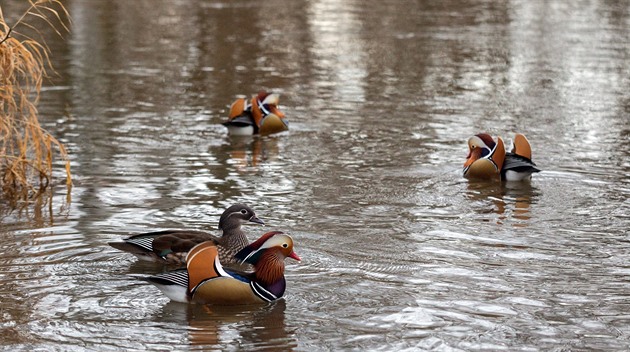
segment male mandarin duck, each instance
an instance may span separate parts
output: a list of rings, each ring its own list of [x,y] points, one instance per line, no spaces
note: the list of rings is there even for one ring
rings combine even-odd
[[[242,98],[237,99],[231,106],[229,116],[227,121],[222,124],[228,128],[228,134],[237,136],[261,134],[266,135],[280,132],[288,130],[288,122],[285,118],[285,115],[278,109],[279,101],[279,95],[269,93],[263,90],[249,100]]]
[[[253,265],[255,272],[247,273],[223,268],[220,261],[216,245],[212,242],[204,242],[191,249],[187,256],[187,268],[147,277],[142,279],[153,284],[172,300],[177,302],[224,305],[234,305],[257,304],[275,301],[284,295],[286,284],[284,273],[284,259],[288,257],[301,261],[299,257],[293,250],[293,241],[290,236],[278,231],[264,233],[262,237],[241,250],[234,257],[241,261]]]
[[[531,179],[532,173],[541,171],[531,159],[531,147],[529,142],[523,134],[516,134],[514,139],[512,151],[506,153],[504,143],[501,137],[497,137],[496,143],[489,134],[482,133],[471,137],[468,141],[469,153],[465,162],[463,172],[465,177],[471,179],[488,179],[499,178],[506,181],[519,181]]]
[[[234,204],[224,211],[220,218],[218,227],[222,234],[218,237],[204,231],[188,230],[168,230],[138,234],[125,239],[121,242],[110,242],[109,245],[117,249],[137,255],[138,259],[171,264],[184,264],[186,255],[189,250],[198,244],[207,241],[214,243],[218,248],[220,258],[226,264],[233,264],[237,262],[233,256],[250,243],[241,228],[242,224],[249,222],[260,224],[265,223],[257,217],[253,209],[244,204]]]

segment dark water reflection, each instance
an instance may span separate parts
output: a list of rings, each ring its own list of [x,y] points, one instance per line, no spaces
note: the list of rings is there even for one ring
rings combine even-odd
[[[244,349],[249,350],[627,350],[630,346],[630,241],[627,230],[630,225],[630,7],[623,1],[533,2],[456,1],[431,2],[353,1],[66,1],[75,23],[66,41],[49,35],[58,74],[44,89],[40,111],[45,127],[67,144],[72,157],[75,185],[68,203],[62,187],[55,189],[54,199],[18,212],[0,202],[0,294],[0,342],[9,349],[84,350]],[[223,209],[237,201],[251,203],[268,227],[293,233],[302,264],[287,263],[287,301],[261,308],[217,309],[172,303],[131,275],[160,272],[163,268],[139,262],[106,246],[106,242],[124,235],[153,229],[179,227],[214,228]],[[529,185],[470,183],[460,177],[468,136],[483,130],[511,139],[515,132],[525,132],[534,146],[534,159],[543,170]],[[292,127],[288,133],[264,138],[228,139],[221,124],[230,102],[239,94],[252,94],[262,88],[277,90]],[[2,2],[5,16],[25,4]],[[252,240],[265,229],[250,227]]]

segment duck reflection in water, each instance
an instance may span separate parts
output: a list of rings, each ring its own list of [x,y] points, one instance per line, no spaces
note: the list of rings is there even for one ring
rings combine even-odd
[[[170,317],[184,320],[188,327],[188,336],[191,345],[203,347],[203,349],[210,349],[225,350],[227,345],[233,346],[238,345],[241,349],[252,350],[261,348],[275,350],[291,350],[297,347],[297,341],[293,331],[288,331],[285,322],[286,301],[278,300],[262,307],[258,306],[220,306],[198,305],[185,305],[174,302],[167,303],[163,308],[161,314],[165,317]]]
[[[531,217],[530,212],[530,206],[535,202],[539,195],[538,189],[528,182],[469,182],[467,185],[466,197],[472,201],[482,202],[482,207],[476,207],[479,214],[483,214],[494,213],[499,215],[499,223],[503,222],[511,218],[518,221],[512,225],[516,227],[526,227]],[[487,205],[490,201],[491,206]]]
[[[272,137],[231,137],[229,146],[227,150],[227,154],[229,158],[233,163],[239,172],[245,172],[252,169],[257,169],[259,165],[266,161],[272,161],[278,158],[279,153],[278,138]]]

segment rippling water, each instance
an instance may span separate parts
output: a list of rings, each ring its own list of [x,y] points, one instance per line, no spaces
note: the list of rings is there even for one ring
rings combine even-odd
[[[0,284],[0,344],[11,350],[180,350],[184,349],[257,350],[626,350],[630,348],[630,44],[630,7],[623,1],[530,2],[459,1],[431,2],[359,1],[66,1],[75,24],[65,40],[49,36],[58,75],[44,89],[40,111],[44,126],[67,145],[71,154],[75,184],[69,202],[62,186],[55,189],[54,197],[18,211],[0,202]],[[287,299],[267,307],[217,308],[175,304],[131,275],[161,272],[163,267],[139,262],[105,244],[128,234],[167,228],[212,229],[225,207],[239,201],[251,204],[268,227],[247,227],[251,240],[270,228],[292,233],[303,263],[287,262]],[[529,184],[470,183],[461,177],[467,138],[481,130],[510,139],[515,132],[525,132],[533,146],[535,162],[544,170]],[[228,138],[222,125],[229,104],[239,94],[251,95],[262,88],[277,90],[291,125],[289,133],[263,138]],[[24,5],[2,4],[6,16]]]

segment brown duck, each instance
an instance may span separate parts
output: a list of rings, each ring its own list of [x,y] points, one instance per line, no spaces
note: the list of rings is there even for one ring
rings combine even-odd
[[[244,204],[235,204],[224,211],[220,218],[218,227],[221,232],[221,237],[203,231],[191,230],[168,230],[138,234],[117,242],[110,242],[109,245],[115,248],[135,255],[142,260],[171,264],[184,264],[186,256],[189,250],[198,244],[209,240],[217,246],[220,260],[225,264],[234,264],[238,262],[233,256],[250,243],[240,225],[250,222],[260,224],[264,224],[250,207]]]

